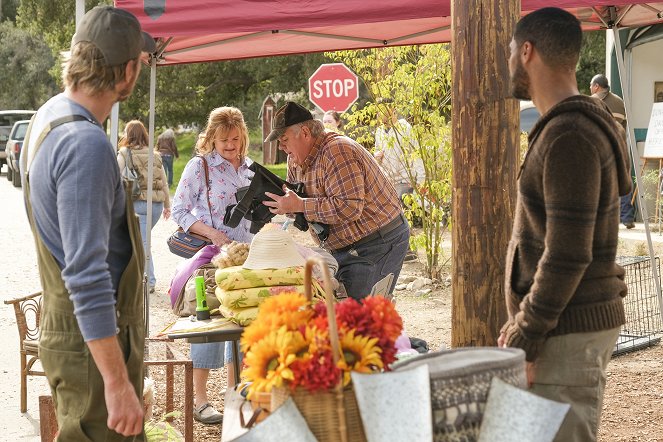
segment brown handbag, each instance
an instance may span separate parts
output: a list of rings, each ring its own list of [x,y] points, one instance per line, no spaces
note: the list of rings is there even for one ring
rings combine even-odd
[[[169,249],[172,253],[185,258],[190,258],[193,256],[204,247],[213,243],[208,237],[190,232],[185,232],[180,226],[167,240],[167,242]],[[207,195],[208,209],[210,212],[210,217],[212,216],[211,211],[209,179],[208,165],[206,159],[200,155],[196,155],[203,161],[206,186],[207,188]]]

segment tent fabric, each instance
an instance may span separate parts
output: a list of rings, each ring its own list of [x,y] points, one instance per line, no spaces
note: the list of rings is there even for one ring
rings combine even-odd
[[[115,5],[136,15],[144,29],[161,41],[162,54],[158,61],[160,65],[224,60],[348,49],[446,42],[451,41],[451,0],[346,0],[335,2],[313,0],[116,0]],[[554,6],[566,8],[580,19],[585,30],[605,29],[613,24],[630,27],[661,22],[656,13],[663,10],[663,3],[635,3],[623,0],[522,0],[522,9],[525,13],[546,6]]]

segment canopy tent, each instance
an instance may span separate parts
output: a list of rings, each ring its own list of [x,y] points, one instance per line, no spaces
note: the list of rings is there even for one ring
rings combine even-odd
[[[115,0],[116,6],[130,11],[137,16],[143,28],[160,41],[157,65],[213,61],[348,49],[447,42],[451,41],[451,0],[419,0],[415,1],[393,0],[346,0],[339,2],[303,0],[218,0]],[[596,30],[613,26],[632,27],[658,22],[663,10],[663,3],[636,3],[624,0],[522,0],[523,14],[545,6],[565,7],[580,19],[585,30]]]
[[[451,41],[451,0],[345,0],[337,3],[318,0],[115,0],[115,6],[132,12],[140,20],[142,28],[158,39],[157,52],[151,59],[149,136],[151,152],[154,138],[154,118],[156,71],[157,65],[179,64],[337,50],[447,42]],[[556,6],[567,9],[579,18],[584,30],[615,29],[614,35],[617,47],[622,47],[617,28],[649,25],[663,22],[663,3],[642,3],[624,0],[521,0],[522,15],[542,7]],[[653,271],[656,272],[647,215],[643,212]],[[152,180],[148,180],[148,215],[147,225],[151,225],[151,193]],[[622,79],[626,76],[622,52],[618,51],[619,74]],[[629,129],[629,143],[632,157],[636,151],[633,129]],[[659,278],[654,274],[659,302],[663,306]],[[151,235],[148,230],[146,259],[151,259],[150,248]],[[624,97],[628,116],[631,107],[630,98],[625,92]],[[117,110],[114,111],[111,126],[117,128]],[[146,324],[149,330],[149,303],[146,301]],[[151,155],[148,166],[151,176],[153,164]],[[639,166],[636,161],[636,181],[640,176]]]

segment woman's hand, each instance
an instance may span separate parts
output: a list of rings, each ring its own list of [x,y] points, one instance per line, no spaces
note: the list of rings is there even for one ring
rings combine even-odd
[[[169,208],[164,208],[162,212],[163,216],[164,219],[167,220],[170,218],[171,213],[171,209]]]
[[[215,232],[210,238],[212,241],[215,246],[220,247],[231,242],[230,240],[225,233],[219,230],[215,230]]]

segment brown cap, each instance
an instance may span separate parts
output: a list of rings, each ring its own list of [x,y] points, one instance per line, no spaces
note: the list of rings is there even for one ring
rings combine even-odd
[[[102,52],[106,66],[115,66],[120,65],[130,60],[138,58],[142,52],[152,53],[156,51],[156,46],[153,38],[141,29],[141,25],[134,15],[127,11],[109,6],[97,6],[86,13],[73,36],[71,45],[72,49],[77,43],[85,41],[93,44]]]
[[[278,109],[272,120],[271,131],[264,141],[269,142],[276,140],[282,136],[282,135],[289,126],[313,119],[311,112],[299,104],[292,102],[286,102],[286,104]]]

